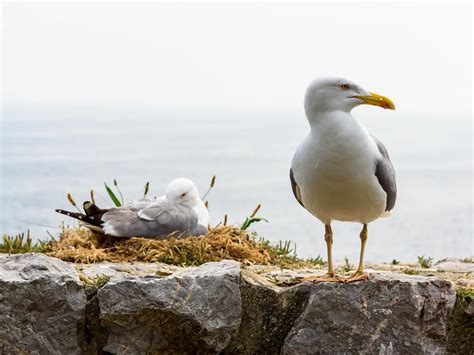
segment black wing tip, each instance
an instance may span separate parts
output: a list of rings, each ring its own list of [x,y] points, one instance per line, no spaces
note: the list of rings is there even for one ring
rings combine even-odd
[[[391,212],[394,208],[396,203],[397,196],[397,192],[396,187],[395,189],[390,192],[391,193],[387,193],[386,210],[387,212]]]
[[[79,214],[60,209],[56,209],[55,212],[71,217],[75,218],[79,218],[75,215],[79,215]]]
[[[97,216],[88,216],[88,215],[76,212],[72,212],[60,209],[55,209],[56,212],[81,221],[84,222],[100,227],[103,222],[100,220],[102,219]]]

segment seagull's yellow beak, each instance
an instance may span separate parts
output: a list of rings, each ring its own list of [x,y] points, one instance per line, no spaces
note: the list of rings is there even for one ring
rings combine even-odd
[[[384,96],[375,93],[369,92],[370,96],[353,96],[363,101],[364,104],[367,104],[381,107],[385,109],[388,109],[395,110],[395,106],[393,102],[388,98]]]

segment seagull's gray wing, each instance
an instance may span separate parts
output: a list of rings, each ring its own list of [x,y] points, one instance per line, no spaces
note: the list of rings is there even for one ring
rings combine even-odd
[[[376,163],[375,174],[377,178],[379,183],[387,195],[386,206],[386,211],[390,211],[394,208],[396,200],[397,195],[397,191],[395,171],[391,161],[388,154],[388,151],[380,140],[372,135],[371,136],[375,142],[381,155],[381,157],[377,159]]]
[[[143,198],[141,199],[134,200],[134,201],[123,206],[124,207],[131,210],[136,211],[138,211],[145,208],[150,206],[153,204],[157,203],[159,201],[156,199],[147,198]]]
[[[301,192],[294,178],[292,169],[290,167],[290,173],[289,175],[293,193],[296,199],[300,204],[300,205],[304,207],[304,205],[302,201]]]
[[[104,221],[103,228],[105,233],[120,237],[146,236],[151,237],[155,237],[166,236],[174,232],[184,235],[198,235],[207,233],[207,229],[198,224],[198,218],[195,212],[189,207],[179,204],[168,202],[163,202],[159,203],[154,203],[150,206],[138,211],[127,208],[122,208],[112,209],[103,215],[102,220]]]

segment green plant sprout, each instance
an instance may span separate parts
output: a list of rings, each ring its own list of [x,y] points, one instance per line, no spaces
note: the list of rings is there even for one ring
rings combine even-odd
[[[344,264],[342,268],[344,272],[348,272],[352,270],[352,267],[350,263],[348,258],[346,257],[344,257]]]
[[[416,257],[418,258],[418,262],[422,268],[429,268],[432,266],[433,258],[431,257],[425,257],[424,255]]]
[[[11,254],[25,253],[32,252],[39,252],[43,253],[51,250],[51,242],[55,241],[54,237],[50,234],[51,239],[47,240],[39,240],[33,243],[31,235],[29,229],[26,234],[24,233],[17,234],[16,236],[3,235],[2,241],[0,243],[0,252]]]

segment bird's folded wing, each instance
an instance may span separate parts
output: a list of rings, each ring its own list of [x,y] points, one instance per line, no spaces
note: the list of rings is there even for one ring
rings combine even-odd
[[[143,198],[142,199],[138,199],[124,206],[124,208],[127,208],[136,211],[138,211],[150,206],[158,202],[157,199]]]
[[[181,233],[187,233],[196,227],[198,219],[196,214],[191,208],[178,204],[165,202],[154,203],[149,206],[138,211],[128,208],[120,208],[111,210],[103,215],[103,229],[106,234],[122,237],[143,236],[159,236],[168,235],[174,232]]]
[[[290,173],[289,175],[293,193],[296,199],[300,204],[300,205],[304,207],[304,205],[302,201],[301,191],[294,178],[293,171],[294,170],[290,169]]]
[[[198,221],[198,218],[194,210],[186,206],[180,204],[164,202],[156,203],[144,209],[140,210],[137,214],[141,219],[152,222],[157,223],[162,226],[174,231],[188,231],[195,227]]]
[[[386,211],[390,211],[394,208],[396,200],[397,195],[397,191],[395,171],[391,161],[388,154],[388,151],[380,140],[373,136],[372,137],[376,144],[381,155],[376,162],[375,175],[377,178],[379,183],[387,195],[386,206]]]

